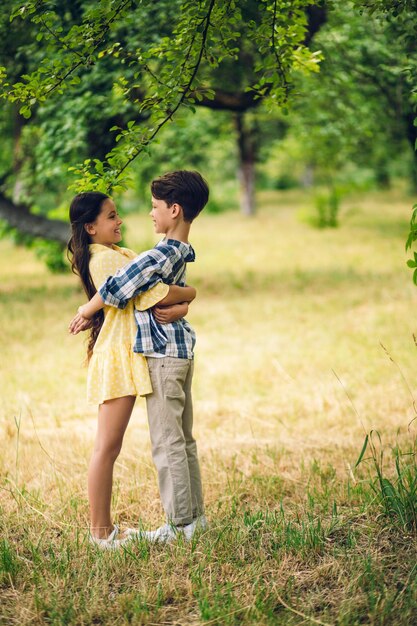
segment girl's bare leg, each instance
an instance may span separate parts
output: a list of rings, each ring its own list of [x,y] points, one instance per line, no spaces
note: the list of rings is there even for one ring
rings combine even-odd
[[[113,467],[121,449],[123,439],[133,408],[136,398],[132,395],[106,401],[99,406],[98,423],[95,445],[88,472],[88,490],[90,509],[91,534],[98,538],[105,538],[109,535],[113,528],[111,517],[111,500],[113,476]]]

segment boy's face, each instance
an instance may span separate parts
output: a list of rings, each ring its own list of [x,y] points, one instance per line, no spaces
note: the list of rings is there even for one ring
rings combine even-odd
[[[166,201],[157,199],[152,196],[152,208],[150,212],[150,215],[154,224],[155,232],[161,234],[165,234],[173,224],[173,220],[172,209],[174,205],[170,207],[167,205]]]

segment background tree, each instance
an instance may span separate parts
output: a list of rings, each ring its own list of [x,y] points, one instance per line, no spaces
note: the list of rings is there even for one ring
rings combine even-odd
[[[294,101],[286,121],[286,132],[275,150],[278,163],[286,153],[291,161],[293,176],[298,170],[298,177],[327,188],[327,193],[316,193],[317,208],[321,225],[336,225],[340,198],[349,191],[373,184],[379,187],[388,187],[392,178],[399,175],[409,178],[411,188],[416,189],[416,180],[414,91],[411,70],[417,59],[413,46],[405,34],[407,30],[401,22],[390,23],[369,12],[360,13],[352,3],[333,1],[328,8],[327,21],[312,42],[312,50],[320,49],[323,55],[319,76],[312,74],[300,77],[295,85],[300,95]]]
[[[265,67],[265,47],[271,45],[275,48],[276,42],[288,26],[288,18],[286,14],[274,13],[274,26],[263,44],[251,36],[252,23],[259,23],[258,2],[251,1],[242,5],[241,22],[239,26],[239,36],[236,40],[237,58],[233,59],[228,58],[217,66],[208,68],[203,79],[212,92],[210,97],[203,97],[196,100],[197,105],[207,107],[215,111],[228,111],[232,113],[233,125],[236,133],[239,177],[241,185],[241,212],[246,215],[253,215],[255,211],[255,168],[261,144],[264,138],[256,115],[248,115],[248,112],[256,112],[264,103],[271,111],[271,101],[268,97],[273,86],[272,82],[265,84],[262,91],[250,88],[255,84],[260,67]],[[308,46],[315,34],[326,20],[326,11],[324,6],[309,6],[304,12],[304,22],[299,22],[304,28],[303,45]],[[268,59],[282,83],[283,101],[287,101],[292,91],[294,79],[286,76],[278,56]],[[314,58],[318,61],[321,55],[316,51]],[[310,71],[315,67],[309,64]]]
[[[349,3],[333,0],[318,7],[308,1],[291,2],[242,0],[236,2],[168,0],[135,2],[131,0],[25,2],[5,1],[0,19],[0,73],[4,103],[0,115],[3,150],[0,160],[0,216],[26,236],[47,237],[63,246],[67,236],[67,187],[72,181],[72,189],[98,188],[116,193],[132,183],[136,191],[162,168],[195,166],[213,173],[214,189],[223,189],[224,199],[212,201],[210,208],[235,205],[234,169],[239,168],[242,185],[242,205],[246,213],[254,212],[254,174],[257,161],[287,161],[287,183],[312,180],[329,187],[329,193],[357,184],[365,175],[384,185],[408,163],[415,172],[410,146],[415,140],[414,111],[415,59],[412,8],[403,2],[399,14],[380,6],[399,4],[387,2]],[[280,171],[265,176],[266,168],[261,166],[262,184],[280,185]],[[319,56],[324,56],[321,73],[314,74]],[[69,176],[68,165],[76,166]]]
[[[256,20],[251,20],[243,33],[239,29],[244,22],[242,14],[253,2],[179,1],[155,3],[149,0],[138,3],[130,0],[61,2],[27,2],[23,4],[8,0],[1,17],[6,49],[12,39],[15,47],[13,54],[4,54],[1,74],[3,96],[16,111],[21,130],[15,133],[12,150],[22,155],[19,166],[3,174],[0,215],[10,224],[31,235],[43,234],[62,243],[66,240],[66,225],[50,221],[51,211],[57,217],[56,197],[63,199],[63,194],[58,192],[68,180],[66,169],[69,164],[80,163],[74,168],[78,178],[72,187],[77,189],[94,188],[117,191],[126,188],[129,165],[147,152],[151,143],[183,107],[192,107],[201,100],[213,97],[213,92],[202,78],[224,63],[239,63],[239,46],[242,38],[256,41],[264,61],[254,65],[252,78],[245,87],[252,100],[267,98],[271,102],[282,104],[287,98],[290,79],[297,67],[315,67],[315,60],[304,44],[306,25],[305,10],[311,0],[291,2],[291,11],[283,0],[267,0],[257,3]],[[17,55],[25,60],[25,65],[16,72],[12,59]],[[42,203],[37,205],[38,191],[42,190]]]

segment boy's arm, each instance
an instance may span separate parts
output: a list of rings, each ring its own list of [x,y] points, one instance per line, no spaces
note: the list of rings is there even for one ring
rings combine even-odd
[[[169,323],[185,316],[188,311],[188,303],[195,299],[196,295],[196,289],[190,286],[183,287],[176,285],[170,285],[168,293],[164,298],[158,301],[158,307],[167,307],[171,305],[178,305],[187,304],[179,308],[164,311],[160,310],[159,318],[154,314],[157,321],[161,323]],[[98,292],[90,299],[89,302],[79,307],[77,314],[70,323],[69,328],[69,332],[75,335],[89,327],[89,323],[94,314],[104,307],[104,303],[102,298]]]
[[[92,299],[87,304],[80,307],[77,314],[70,323],[69,330],[74,335],[88,327],[88,322],[95,313],[103,308],[105,304],[124,309],[130,299],[150,289],[161,281],[162,277],[169,278],[172,273],[176,263],[182,262],[181,255],[175,247],[168,256],[155,248],[147,252],[143,253],[122,268],[113,276],[109,276]],[[189,290],[181,296],[174,291],[171,302],[176,302],[180,299],[186,301],[193,299],[192,288],[183,288]],[[143,309],[150,308],[144,305]]]
[[[175,285],[171,285],[169,294],[152,308],[152,313],[156,321],[161,324],[168,324],[183,318],[188,314],[189,303],[196,298],[196,292],[195,288],[188,286],[182,287]]]
[[[152,309],[152,313],[156,321],[160,324],[168,324],[183,318],[188,314],[189,302],[183,302],[181,303],[168,306],[161,306],[157,305]]]
[[[196,295],[196,289],[190,286],[186,286],[182,287],[178,285],[170,285],[168,294],[164,298],[158,302],[158,306],[168,306],[176,304],[185,303],[183,302],[190,303],[195,299]]]
[[[174,247],[169,256],[155,248],[138,256],[130,263],[117,272],[114,276],[110,276],[98,290],[105,304],[121,308],[125,308],[129,300],[143,292],[148,290],[164,278],[170,280],[175,264],[182,260],[179,251]]]

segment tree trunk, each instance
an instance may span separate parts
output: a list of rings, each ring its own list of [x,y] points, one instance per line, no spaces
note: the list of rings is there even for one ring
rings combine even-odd
[[[304,189],[310,189],[313,187],[314,183],[314,168],[312,164],[307,164],[305,167],[301,177],[301,184]]]
[[[256,132],[245,123],[244,113],[236,113],[235,120],[237,133],[238,151],[239,164],[238,165],[238,171],[241,193],[241,198],[240,202],[242,215],[251,216],[255,214],[255,173],[256,151]]]
[[[23,189],[23,185],[18,175],[22,167],[23,163],[21,145],[21,138],[24,127],[27,122],[24,117],[20,115],[18,106],[13,103],[13,151],[12,170],[15,177],[15,182],[13,188],[13,202],[18,203]]]
[[[414,111],[405,116],[406,127],[407,133],[407,138],[411,146],[413,153],[413,157],[410,170],[410,178],[411,188],[412,192],[415,192],[417,188],[417,152],[416,148],[417,138],[417,128],[415,124],[416,119]]]

